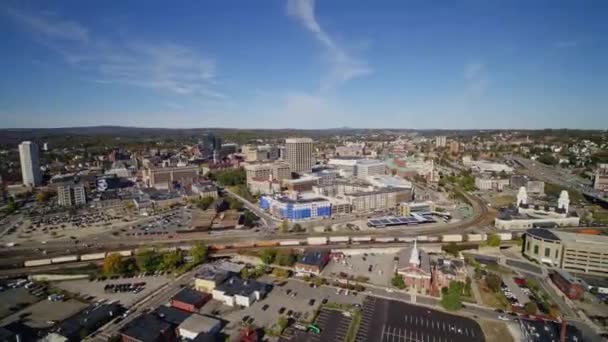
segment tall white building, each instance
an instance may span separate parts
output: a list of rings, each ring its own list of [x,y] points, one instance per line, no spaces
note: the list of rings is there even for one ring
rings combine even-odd
[[[435,144],[437,148],[444,147],[446,146],[447,141],[446,136],[437,136],[435,139]]]
[[[313,164],[313,159],[312,155],[313,149],[313,140],[309,138],[287,138],[285,145],[285,160],[290,166],[291,171],[299,173],[307,172],[311,172]]]
[[[33,187],[37,186],[41,184],[42,178],[40,170],[39,159],[39,152],[38,147],[35,143],[28,141],[23,141],[19,146],[20,161],[22,173],[23,183],[24,185]]]

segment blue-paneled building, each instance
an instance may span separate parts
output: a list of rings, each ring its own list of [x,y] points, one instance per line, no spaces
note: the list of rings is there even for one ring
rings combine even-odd
[[[295,200],[285,197],[278,197],[262,196],[260,199],[260,206],[261,208],[269,211],[273,216],[290,221],[298,221],[307,220],[320,217],[331,217],[331,204],[329,200],[320,197],[316,198],[299,199]]]

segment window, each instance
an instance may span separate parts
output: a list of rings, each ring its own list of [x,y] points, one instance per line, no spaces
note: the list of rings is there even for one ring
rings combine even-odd
[[[555,259],[558,259],[559,250],[556,249],[555,252]]]
[[[529,253],[530,249],[530,241],[527,241],[526,248],[526,249]]]
[[[545,257],[550,257],[550,250],[547,246],[545,249]]]
[[[536,245],[535,244],[533,254],[538,255],[539,253],[539,247],[540,246]]]

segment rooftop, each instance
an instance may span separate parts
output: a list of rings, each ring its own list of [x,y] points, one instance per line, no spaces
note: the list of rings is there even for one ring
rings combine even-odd
[[[149,314],[145,314],[136,318],[122,329],[121,330],[121,334],[131,337],[133,339],[143,342],[151,342],[158,341],[160,337],[163,333],[172,329],[172,325],[169,323],[159,318],[155,315]]]
[[[193,314],[181,323],[178,328],[181,329],[196,333],[206,333],[211,331],[215,327],[221,324],[221,321],[215,318],[194,313],[196,314]]]
[[[172,299],[181,302],[191,304],[197,304],[204,300],[209,295],[189,288],[183,288],[182,290],[175,295]]]
[[[123,312],[124,308],[117,303],[86,307],[87,308],[82,311],[62,322],[58,326],[55,331],[59,334],[69,339],[76,339],[80,338],[80,333],[83,329],[91,332],[97,329],[97,328]]]
[[[237,276],[233,276],[216,287],[217,290],[225,293],[226,295],[231,296],[237,295],[244,296],[248,296],[252,293],[257,291],[265,294],[270,291],[271,285],[253,280],[244,280]]]
[[[558,241],[561,239],[557,236],[551,231],[547,229],[539,228],[533,228],[527,230],[526,233],[532,236],[546,240]]]
[[[398,264],[398,269],[402,269],[405,268],[410,267],[410,260],[412,253],[414,249],[414,245],[401,250],[398,254],[399,259]],[[425,272],[431,274],[430,260],[429,255],[422,249],[416,247],[418,250],[420,264],[419,268]]]
[[[180,324],[187,318],[192,314],[189,312],[172,307],[163,305],[162,306],[157,307],[153,312],[157,317],[169,323],[176,325]]]
[[[595,245],[599,247],[605,247],[608,243],[608,236],[604,235],[594,235],[573,233],[558,231],[554,231],[554,233],[558,238],[562,240],[563,243],[581,243],[591,245]]]
[[[299,258],[298,263],[303,264],[322,267],[326,259],[329,254],[329,251],[320,251],[308,250],[303,253]]]

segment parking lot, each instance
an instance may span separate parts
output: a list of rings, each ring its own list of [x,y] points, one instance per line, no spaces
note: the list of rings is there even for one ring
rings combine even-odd
[[[131,236],[162,235],[168,234],[177,230],[185,230],[191,228],[191,210],[186,208],[179,208],[148,219],[144,222],[132,225],[129,230],[127,230],[126,235]]]
[[[355,341],[362,342],[436,341],[447,342],[451,341],[460,342],[486,341],[482,331],[478,324],[471,319],[404,303],[368,296],[364,303],[361,323]]]
[[[516,284],[512,275],[506,275],[502,277],[504,286],[502,288],[504,293],[508,300],[512,301],[513,303],[513,299],[517,299],[517,303],[525,304],[530,300],[528,296],[529,292],[528,288],[523,288]]]
[[[242,309],[228,307],[214,300],[210,301],[201,309],[201,313],[220,315],[230,322],[224,330],[229,334],[237,332],[245,319],[254,325],[269,327],[276,323],[280,316],[290,316],[297,320],[310,320],[316,309],[323,303],[362,304],[363,294],[352,295],[352,293],[345,295],[343,291],[338,295],[335,288],[324,287],[311,288],[308,284],[295,280],[289,280],[284,286],[275,286],[265,299],[254,303],[250,307]],[[259,280],[270,282],[268,278]],[[315,302],[310,305],[312,298]]]
[[[29,290],[23,287],[15,288],[7,288],[3,287],[2,291],[0,291],[0,318],[7,316],[21,308],[25,307],[30,304],[37,302],[40,298],[32,294],[31,294]]]
[[[397,253],[360,253],[362,254],[346,255],[342,259],[337,261],[331,260],[323,270],[321,275],[326,276],[338,277],[342,272],[354,276],[364,277],[368,278],[370,283],[383,286],[390,286],[390,280],[395,268],[395,263],[394,258]]]
[[[63,301],[51,301],[44,299],[27,307],[4,319],[0,324],[2,325],[21,320],[28,326],[32,328],[46,328],[52,326],[56,322],[62,321],[75,314],[89,305],[74,299],[70,299]]]
[[[155,290],[169,281],[169,278],[165,276],[148,276],[144,277],[139,277],[123,278],[100,281],[78,280],[65,281],[56,283],[57,287],[71,293],[78,294],[83,297],[93,296],[93,301],[102,300],[112,301],[116,300],[120,301],[123,305],[128,307],[137,301],[147,296]],[[106,286],[110,284],[134,284],[137,283],[145,283],[145,286],[140,286],[141,290],[137,293],[133,293],[134,290],[122,292],[113,292],[113,290],[106,290]]]
[[[322,309],[316,319],[314,323],[321,331],[320,335],[312,332],[298,330],[292,327],[288,328],[284,333],[285,338],[278,339],[281,342],[293,341],[302,342],[344,342],[352,319],[340,311],[332,310]]]

